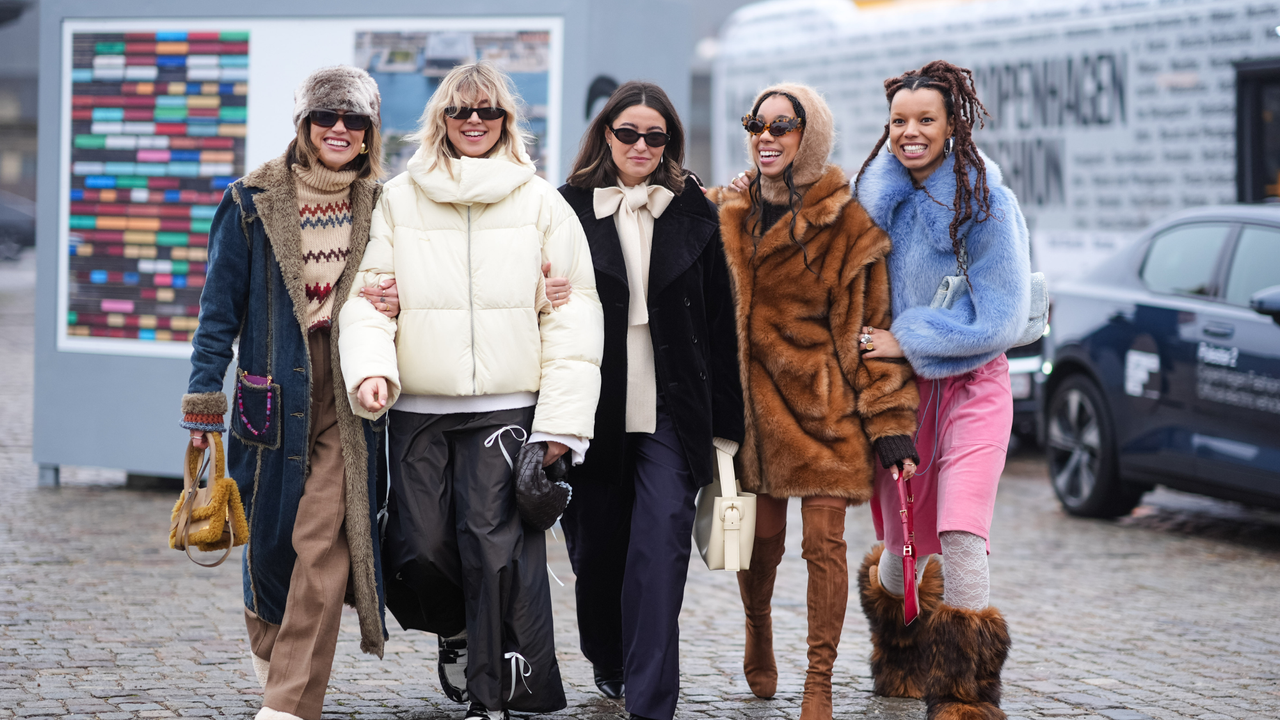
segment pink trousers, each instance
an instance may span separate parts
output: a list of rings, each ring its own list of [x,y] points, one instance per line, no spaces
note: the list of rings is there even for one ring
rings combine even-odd
[[[1006,357],[1002,355],[973,371],[939,380],[917,379],[920,397],[915,445],[921,460],[917,474],[911,479],[915,544],[918,556],[941,552],[939,532],[964,531],[988,539],[999,479],[1004,467],[1013,417],[1013,405]],[[884,541],[887,550],[901,557],[904,541],[899,512],[901,505],[895,481],[889,471],[877,467],[875,493],[871,505],[877,538]]]

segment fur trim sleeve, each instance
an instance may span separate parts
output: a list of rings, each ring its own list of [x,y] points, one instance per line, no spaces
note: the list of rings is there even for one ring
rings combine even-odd
[[[208,432],[226,432],[224,417],[228,407],[227,396],[221,392],[183,394],[182,403],[183,419],[180,424],[184,429]]]
[[[832,291],[830,316],[832,333],[836,340],[837,356],[844,374],[857,393],[857,413],[861,416],[868,439],[873,442],[883,437],[914,434],[919,398],[911,366],[899,358],[864,358],[857,345],[862,326],[885,327],[889,324],[891,304],[888,269],[885,259],[889,246],[887,236],[854,201],[846,206],[841,221],[841,230],[847,246],[841,269],[841,281]]]

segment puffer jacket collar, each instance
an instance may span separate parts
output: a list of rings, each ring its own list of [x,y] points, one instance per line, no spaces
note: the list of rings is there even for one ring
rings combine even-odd
[[[432,167],[432,160],[421,146],[408,163],[407,170],[412,179],[432,202],[457,205],[494,204],[534,177],[535,167],[526,156],[515,157],[505,153],[488,158],[451,158]]]

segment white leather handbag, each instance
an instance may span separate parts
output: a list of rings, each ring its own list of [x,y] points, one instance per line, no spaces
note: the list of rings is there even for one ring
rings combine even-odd
[[[715,449],[716,461],[713,468],[713,481],[700,489],[696,501],[696,512],[693,533],[695,543],[708,569],[736,571],[749,569],[754,542],[756,515],[756,495],[740,491],[734,472],[732,456],[721,450]]]

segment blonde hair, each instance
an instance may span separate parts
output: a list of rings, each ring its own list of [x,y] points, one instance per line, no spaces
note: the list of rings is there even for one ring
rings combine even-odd
[[[487,61],[457,66],[446,75],[429,100],[419,121],[419,128],[416,137],[424,152],[431,160],[429,170],[440,164],[450,167],[445,159],[458,157],[459,153],[448,138],[445,111],[449,107],[468,106],[481,96],[487,96],[493,106],[506,110],[501,135],[489,155],[505,153],[517,161],[531,163],[524,147],[534,139],[524,129],[523,104],[509,76]]]
[[[368,152],[359,154],[341,170],[357,170],[359,179],[371,178],[377,180],[383,175],[383,169],[381,164],[382,144],[379,128],[376,123],[372,123],[364,132],[363,142]],[[297,164],[304,168],[309,168],[319,163],[319,150],[310,139],[311,120],[304,116],[297,126],[297,136],[289,143],[287,156],[289,164]]]

